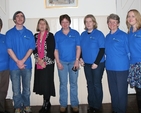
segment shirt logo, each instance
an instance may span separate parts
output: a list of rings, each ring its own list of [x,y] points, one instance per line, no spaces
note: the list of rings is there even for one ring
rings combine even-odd
[[[29,37],[25,36],[24,37],[24,38],[29,39]]]

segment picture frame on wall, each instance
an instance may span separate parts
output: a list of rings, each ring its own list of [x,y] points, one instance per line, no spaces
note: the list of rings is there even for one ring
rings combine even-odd
[[[45,7],[48,8],[60,8],[67,7],[65,8],[69,7],[67,8],[72,7],[77,7],[78,5],[78,0],[45,0]]]

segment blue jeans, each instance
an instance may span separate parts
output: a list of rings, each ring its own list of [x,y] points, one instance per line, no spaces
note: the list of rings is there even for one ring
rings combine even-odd
[[[88,101],[89,107],[94,107],[92,108],[100,109],[100,108],[102,105],[103,95],[102,82],[102,78],[105,64],[104,62],[102,63],[100,63],[96,69],[92,69],[91,66],[93,65],[89,64],[85,64],[84,69],[85,75],[87,82],[88,97]]]
[[[12,83],[13,96],[14,104],[14,108],[23,108],[21,107],[25,106],[23,107],[30,106],[30,89],[31,73],[31,69],[26,69],[20,70],[21,69],[17,70],[14,70],[10,71],[10,75]],[[22,83],[22,87],[21,89],[21,85]]]
[[[58,68],[59,77],[60,81],[60,105],[63,107],[67,107],[68,101],[68,91],[67,86],[68,82],[68,78],[69,76],[70,90],[70,98],[71,106],[73,107],[78,106],[79,102],[78,101],[78,90],[77,92],[78,88],[77,83],[78,75],[78,71],[74,72],[73,70],[72,72],[72,67],[74,66],[74,62],[66,62],[60,61],[63,66],[63,70],[59,70]]]

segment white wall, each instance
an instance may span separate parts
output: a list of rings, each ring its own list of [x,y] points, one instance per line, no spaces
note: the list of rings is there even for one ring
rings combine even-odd
[[[66,13],[70,15],[71,16],[85,16],[87,14],[91,13],[95,15],[109,15],[111,13],[115,13],[116,11],[116,0],[78,0],[78,7],[74,8],[45,8],[45,0],[9,0],[9,18],[12,18],[15,11],[20,10],[24,12],[27,18],[50,17],[58,17],[62,14]]]

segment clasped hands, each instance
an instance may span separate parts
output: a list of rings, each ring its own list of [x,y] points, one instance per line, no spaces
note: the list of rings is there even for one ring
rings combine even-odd
[[[38,58],[38,64],[43,68],[47,67],[46,66],[44,61],[40,58]]]
[[[16,62],[18,67],[20,68],[18,69],[25,69],[25,66],[27,65],[24,64],[25,60],[21,59],[23,60],[19,60]]]

